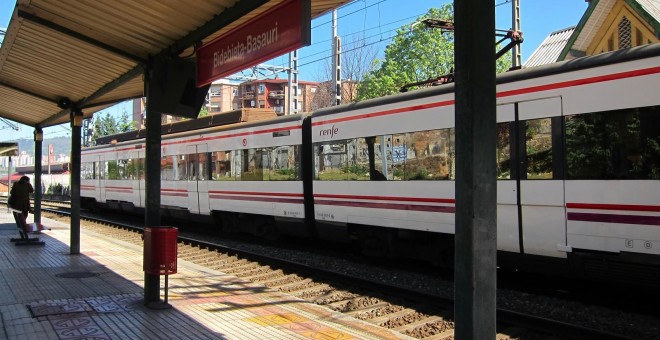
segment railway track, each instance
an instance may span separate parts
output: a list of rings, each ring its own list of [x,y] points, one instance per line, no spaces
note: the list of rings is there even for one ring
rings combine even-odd
[[[291,295],[414,338],[431,340],[442,339],[454,339],[453,300],[433,295],[357,277],[258,253],[215,244],[193,238],[179,237],[178,258],[241,278]],[[545,318],[527,315],[504,309],[497,309],[498,339],[634,339],[625,335],[611,333]],[[84,217],[84,228],[124,241],[142,245],[141,227]],[[43,209],[44,214],[57,214],[59,219],[66,219],[67,212],[57,203],[57,210]]]

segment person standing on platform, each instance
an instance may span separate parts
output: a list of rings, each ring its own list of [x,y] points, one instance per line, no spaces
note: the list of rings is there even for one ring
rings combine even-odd
[[[22,212],[25,219],[27,219],[30,206],[30,194],[35,191],[30,183],[30,179],[26,176],[22,176],[19,181],[14,183],[11,189],[10,194],[9,200],[8,202],[11,208],[18,210]]]

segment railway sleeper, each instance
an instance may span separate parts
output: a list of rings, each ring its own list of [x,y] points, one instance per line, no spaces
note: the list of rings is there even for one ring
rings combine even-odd
[[[302,280],[282,285],[278,287],[279,290],[285,292],[289,293],[291,292],[295,292],[313,287],[313,285],[315,285],[314,281],[311,279],[304,279]]]
[[[388,302],[373,298],[362,297],[352,299],[331,304],[334,309],[341,311],[350,315],[355,316],[359,314],[367,312],[371,312],[378,309],[385,308],[391,305]]]
[[[259,268],[262,266],[257,263],[251,262],[247,262],[249,263],[245,263],[245,265],[230,268],[225,271],[226,274],[238,274],[248,272],[250,272],[257,268]]]
[[[429,317],[413,322],[409,324],[400,326],[392,329],[401,333],[410,332],[414,331],[417,327],[422,327],[428,324],[438,322],[445,322],[447,321],[443,318],[439,316],[429,316]]]
[[[394,320],[398,320],[407,318],[411,318],[418,319],[415,315],[419,313],[419,312],[413,309],[405,308],[398,311],[373,318],[368,321],[381,326],[386,326],[390,322]],[[392,329],[397,327],[386,327]]]
[[[278,289],[283,286],[288,285],[292,283],[297,283],[303,280],[303,278],[295,274],[290,274],[288,275],[271,279],[272,280],[260,281],[259,283],[266,286],[270,288],[276,288]]]
[[[437,334],[427,337],[422,338],[425,340],[439,340],[450,339],[454,339],[455,335],[455,329],[449,329],[451,330],[446,330]],[[510,340],[510,338],[505,338],[506,340]],[[496,339],[500,340],[500,337]]]
[[[344,301],[347,299],[354,298],[358,296],[358,294],[353,293],[343,290],[332,289],[326,293],[318,297],[313,302],[320,305],[325,305],[329,306],[337,302]]]
[[[274,278],[280,278],[284,276],[285,275],[283,271],[279,269],[278,270],[270,271],[266,273],[261,273],[253,276],[249,276],[243,277],[241,278],[246,279],[255,282],[260,282],[263,280],[268,280]]]
[[[317,284],[317,285],[300,291],[294,292],[291,294],[297,297],[307,300],[311,300],[316,301],[317,298],[324,295],[328,292],[333,290],[334,288],[326,284]]]

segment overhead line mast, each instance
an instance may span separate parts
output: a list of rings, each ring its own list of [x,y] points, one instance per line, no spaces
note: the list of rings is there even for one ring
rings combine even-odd
[[[520,45],[523,41],[522,32],[514,30],[496,30],[495,36],[502,38],[495,43],[498,45],[507,39],[510,39],[509,43],[496,52],[495,60],[497,60],[513,48]],[[428,85],[435,86],[444,84],[454,82],[454,75],[453,71],[447,74],[421,81],[407,84],[401,87],[399,91],[402,92],[407,92],[411,87],[423,85]],[[441,29],[442,33],[447,32],[454,32],[454,22],[436,19],[428,18],[411,24],[411,29],[418,24],[423,23],[428,28]]]

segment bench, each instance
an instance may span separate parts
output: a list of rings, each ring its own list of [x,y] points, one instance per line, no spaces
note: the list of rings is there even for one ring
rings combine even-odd
[[[20,234],[20,238],[13,238],[9,241],[16,243],[14,244],[18,246],[27,245],[45,245],[45,241],[40,241],[38,237],[34,238],[30,238],[29,235],[30,232],[39,232],[45,229],[41,224],[33,223],[27,224],[23,213],[19,210],[13,209],[9,209],[11,210],[17,225]]]

